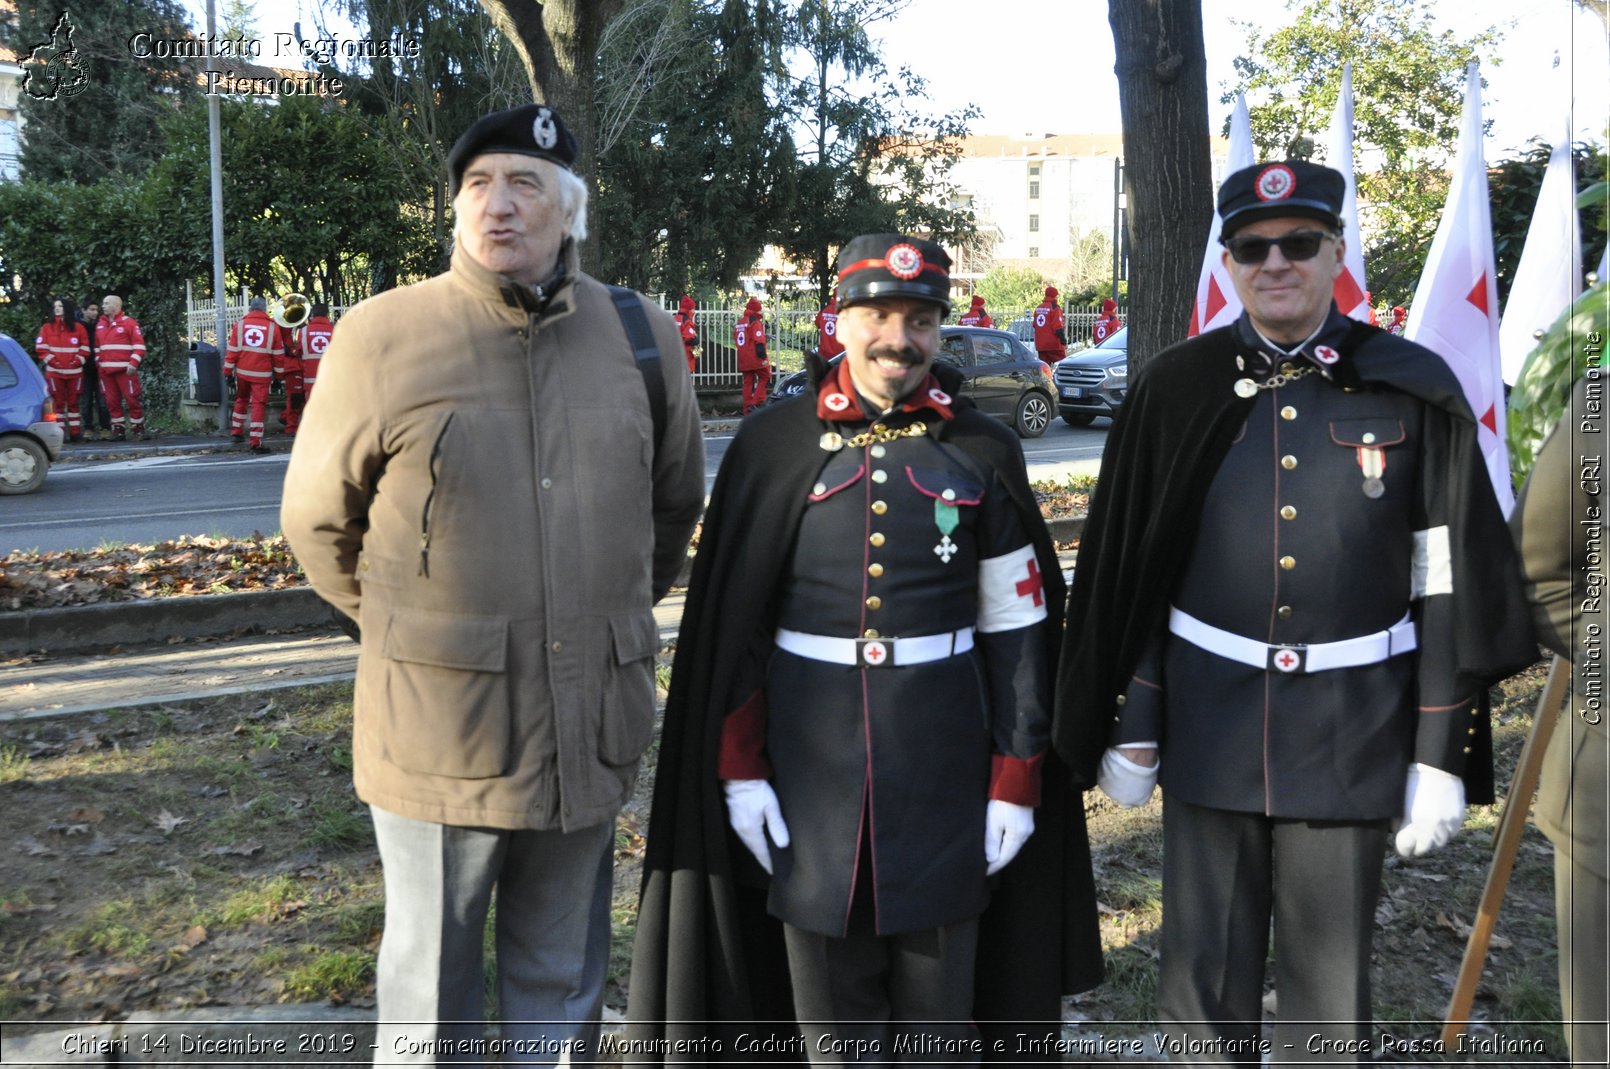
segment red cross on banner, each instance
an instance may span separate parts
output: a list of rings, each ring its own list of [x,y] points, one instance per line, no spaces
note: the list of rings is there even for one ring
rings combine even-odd
[[[1016,582],[1016,592],[1019,597],[1032,596],[1034,605],[1039,606],[1044,604],[1042,576],[1039,571],[1037,561],[1031,557],[1027,563],[1027,578]]]

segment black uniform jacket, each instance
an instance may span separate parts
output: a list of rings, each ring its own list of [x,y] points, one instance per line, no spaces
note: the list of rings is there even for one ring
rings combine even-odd
[[[1165,626],[1170,599],[1181,578],[1210,484],[1254,402],[1236,395],[1234,383],[1245,375],[1235,358],[1255,352],[1245,340],[1243,321],[1170,347],[1143,368],[1109,436],[1073,582],[1057,686],[1052,740],[1080,784],[1091,786],[1114,724],[1116,708],[1149,641]],[[1515,557],[1476,440],[1474,419],[1453,372],[1431,351],[1366,324],[1351,321],[1339,345],[1342,356],[1331,372],[1342,388],[1388,387],[1409,394],[1446,413],[1454,433],[1446,453],[1449,524],[1453,541],[1454,671],[1474,691],[1537,660]],[[1464,774],[1469,802],[1492,801],[1490,722],[1479,715]]]
[[[628,1035],[635,1058],[692,1061],[802,1059],[803,1049],[792,1045],[792,1006],[781,925],[766,913],[766,876],[730,830],[716,762],[733,681],[747,674],[750,638],[775,627],[777,591],[810,489],[829,455],[816,445],[825,427],[817,418],[815,388],[798,398],[751,415],[727,452],[707,510],[680,632],[659,751],[631,978]],[[1001,874],[980,922],[974,1016],[990,1037],[989,1021],[1059,1021],[1061,995],[1094,987],[1102,971],[1092,875],[1082,805],[1061,765],[1048,753],[1035,832],[1017,858]],[[931,422],[929,431],[1000,471],[1033,537],[1045,584],[1047,657],[1055,657],[1063,590],[1059,566],[1027,482],[1020,447],[1010,430],[960,401],[953,420]],[[941,365],[934,373],[954,397],[961,384]],[[775,1050],[753,1043],[771,1034],[761,1022],[777,1023]],[[705,1038],[720,1040],[720,1050],[699,1044]]]

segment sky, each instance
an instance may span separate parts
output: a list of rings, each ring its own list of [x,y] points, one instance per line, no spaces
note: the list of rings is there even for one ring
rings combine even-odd
[[[907,64],[929,81],[929,111],[950,111],[975,102],[984,112],[969,128],[979,134],[1117,132],[1121,127],[1113,48],[1103,0],[913,0],[896,19],[874,26],[890,69]],[[1484,152],[1489,163],[1517,154],[1534,135],[1552,141],[1570,109],[1574,140],[1602,140],[1610,123],[1610,47],[1602,23],[1565,0],[1422,0],[1446,27],[1463,37],[1493,25],[1506,28],[1495,64],[1484,66],[1483,116],[1494,121]],[[1210,125],[1219,131],[1231,107],[1217,102],[1233,75],[1232,61],[1244,44],[1244,33],[1231,19],[1247,19],[1246,4],[1227,0],[1203,0]],[[311,31],[312,0],[255,0],[259,35],[288,32],[299,17]],[[1263,3],[1255,20],[1270,30],[1293,20],[1286,8]],[[205,25],[205,0],[185,0],[199,28]],[[1561,67],[1552,68],[1558,50]]]

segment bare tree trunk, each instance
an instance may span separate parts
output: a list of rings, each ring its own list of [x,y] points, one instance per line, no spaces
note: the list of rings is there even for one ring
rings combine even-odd
[[[1124,167],[1130,251],[1128,341],[1132,375],[1151,355],[1184,338],[1212,213],[1212,182],[1201,0],[1109,0],[1109,20],[1114,37],[1124,139]]]
[[[482,6],[521,56],[536,101],[548,104],[559,112],[580,143],[576,170],[596,193],[597,113],[594,85],[598,51],[604,28],[621,9],[624,0],[480,0]],[[597,237],[590,237],[582,252],[583,265],[597,260]]]

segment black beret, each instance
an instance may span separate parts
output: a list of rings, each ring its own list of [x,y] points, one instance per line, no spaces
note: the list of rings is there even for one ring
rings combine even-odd
[[[486,153],[513,153],[546,159],[571,170],[578,152],[577,142],[556,111],[546,105],[531,104],[482,116],[454,143],[448,158],[450,196],[456,196],[466,167],[475,158]]]
[[[1234,173],[1225,180],[1218,194],[1218,210],[1222,221],[1221,237],[1228,237],[1240,227],[1263,218],[1291,216],[1317,219],[1338,230],[1343,226],[1340,216],[1345,190],[1345,179],[1341,173],[1329,167],[1301,160],[1288,160],[1282,162],[1257,164]]]
[[[905,297],[931,301],[942,306],[947,315],[951,308],[949,270],[951,261],[944,249],[935,242],[892,233],[860,235],[843,247],[838,258],[838,299],[841,310],[856,303],[887,297]]]

